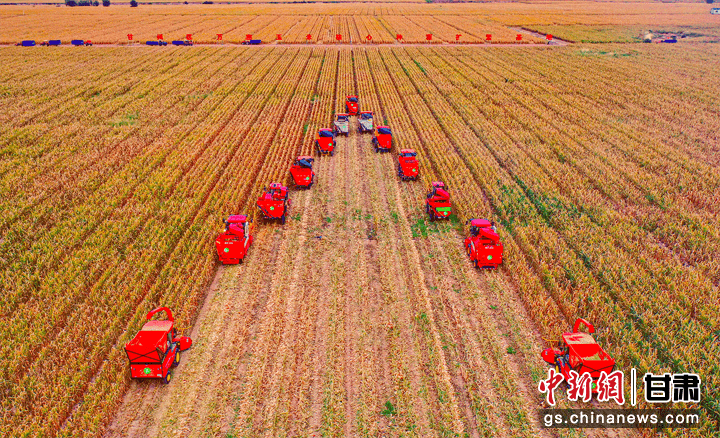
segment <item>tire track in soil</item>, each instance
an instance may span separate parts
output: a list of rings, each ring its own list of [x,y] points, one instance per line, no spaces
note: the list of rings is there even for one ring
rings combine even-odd
[[[492,296],[493,289],[485,278],[491,275],[505,276],[500,272],[488,273],[484,272],[480,273],[468,269],[468,263],[459,249],[461,237],[448,229],[449,239],[428,239],[425,243],[426,251],[440,257],[430,259],[428,271],[434,273],[444,272],[441,266],[461,267],[454,272],[446,268],[443,276],[435,275],[431,277],[438,294],[436,306],[450,323],[455,326],[452,335],[465,353],[479,352],[484,348],[490,348],[502,352],[508,352],[510,348],[518,348],[519,342],[510,330],[508,322],[497,317],[500,310],[489,312],[488,308],[505,308],[510,303]],[[533,427],[530,436],[550,436],[546,430],[541,428],[536,417],[532,415],[533,408],[540,405],[540,394],[533,396],[527,388],[534,385],[529,380],[529,366],[517,358],[525,354],[536,354],[540,350],[538,337],[533,334],[534,348],[523,349],[496,359],[499,363],[485,363],[489,367],[495,366],[508,367],[513,378],[505,383],[507,394],[501,398],[511,397],[507,419],[509,427],[523,427],[511,422],[512,418],[524,415]],[[474,341],[469,347],[464,345],[463,338],[467,338],[468,331],[476,333],[490,333],[486,338],[491,345],[478,346]],[[462,299],[461,290],[465,288],[481,292],[482,296],[472,299]],[[517,326],[522,327],[524,334],[534,333],[529,329],[530,325],[523,317],[525,312],[521,311],[517,316],[525,324]],[[512,398],[518,395],[522,396],[517,407]],[[458,317],[463,322],[464,327],[459,327]],[[508,383],[512,387],[513,381],[517,388],[507,388]],[[476,362],[475,367],[480,368],[480,364]],[[456,284],[459,291],[453,290]],[[539,362],[535,359],[536,369]]]
[[[359,310],[360,304],[357,300],[362,292],[361,287],[361,281],[357,281],[358,270],[357,262],[363,259],[360,255],[363,250],[361,246],[359,224],[353,223],[351,211],[358,204],[357,177],[360,171],[357,158],[358,144],[361,135],[357,132],[357,119],[353,118],[348,125],[348,133],[345,137],[343,152],[343,162],[345,175],[343,203],[345,207],[343,213],[343,224],[346,246],[344,253],[345,267],[344,290],[345,288],[344,313],[344,388],[346,396],[345,405],[346,419],[343,431],[345,436],[356,436],[358,423],[359,384],[358,379],[358,344]],[[349,66],[352,76],[352,94],[357,95],[357,76],[355,72],[353,54],[351,50],[349,54],[351,62]],[[344,99],[343,95],[336,92],[336,108],[340,107],[341,103]],[[355,261],[353,269],[349,266],[351,261]],[[361,189],[360,194],[365,193]]]
[[[345,385],[348,396],[346,411],[356,414],[354,418],[348,418],[345,428],[345,436],[356,436],[360,427],[368,434],[375,435],[377,424],[371,419],[383,405],[383,401],[391,398],[391,371],[389,367],[388,324],[387,316],[383,310],[381,271],[384,261],[378,254],[377,241],[377,206],[372,201],[367,182],[375,180],[368,172],[368,152],[371,148],[369,135],[356,132],[359,125],[357,119],[351,119],[347,164],[350,168],[348,174],[353,175],[351,184],[346,186],[346,199],[350,200],[346,206],[345,216],[350,223],[347,234],[354,237],[353,247],[346,251],[346,260],[356,260],[355,271],[346,275],[346,310],[350,320],[346,327],[346,372]],[[372,355],[364,354],[360,345],[360,333],[370,334],[370,340]],[[372,383],[363,385],[363,378]],[[366,392],[371,396],[363,400]],[[361,326],[364,320],[368,326]]]
[[[345,407],[346,419],[343,431],[345,436],[357,436],[356,428],[358,404],[359,384],[357,380],[358,370],[358,335],[359,317],[358,288],[361,283],[357,279],[357,262],[351,269],[352,261],[356,262],[361,258],[358,257],[362,250],[358,234],[358,226],[352,222],[351,208],[357,205],[356,178],[359,171],[356,158],[358,134],[353,123],[349,123],[348,134],[344,141],[343,158],[344,174],[351,177],[353,181],[347,181],[343,184],[344,194],[343,205],[344,230],[346,245],[344,255],[346,266],[344,282],[345,296],[343,313],[345,322],[344,333],[344,388],[346,395]]]
[[[228,421],[235,415],[230,400],[231,395],[226,391],[222,391],[214,397],[205,397],[201,405],[201,412],[198,417],[198,420],[194,422],[193,435],[203,435],[215,433],[223,430],[227,431],[229,427]],[[281,228],[273,226],[276,231],[283,233],[284,238],[289,238],[295,234],[292,220],[291,223]],[[224,358],[225,363],[224,368],[237,369],[239,358],[230,354],[231,358]],[[286,266],[290,264],[284,263],[286,255],[283,253],[278,255],[278,261],[274,266]],[[265,273],[265,278],[273,278],[273,283],[277,283],[277,279],[269,273]],[[287,214],[291,216],[293,212],[293,208],[291,205]],[[226,408],[223,416],[221,413],[223,405]],[[270,290],[274,290],[271,283]],[[290,106],[293,106],[291,98]],[[297,202],[298,198],[292,198]],[[233,363],[228,365],[228,361]],[[202,434],[201,426],[204,431]],[[218,378],[223,377],[219,375]]]
[[[188,436],[210,436],[217,435],[222,429],[224,425],[223,415],[228,413],[222,409],[231,405],[230,400],[233,394],[227,391],[228,381],[228,372],[238,368],[237,363],[242,356],[240,350],[242,343],[228,342],[228,339],[241,339],[246,342],[252,337],[245,332],[246,327],[259,324],[260,319],[259,315],[264,309],[268,300],[267,292],[272,290],[272,276],[268,276],[266,270],[256,269],[250,268],[253,274],[246,276],[253,279],[248,281],[239,277],[230,277],[228,281],[239,285],[237,295],[251,297],[255,289],[259,286],[263,293],[258,293],[251,308],[247,306],[237,311],[233,310],[230,314],[232,319],[219,329],[221,350],[212,358],[208,367],[208,376],[205,383],[207,389],[203,392],[200,400],[195,403]],[[264,233],[276,243],[271,251],[273,255],[267,263],[257,265],[265,268],[279,265],[282,258],[287,236],[275,227],[262,229]],[[262,234],[258,233],[257,238],[263,238]]]
[[[317,261],[322,259],[324,247],[321,243],[323,235],[315,235],[307,244],[312,247],[306,251],[304,266],[301,271],[304,275],[302,287],[305,298],[297,318],[305,323],[299,331],[303,334],[295,345],[295,360],[289,385],[287,399],[283,402],[287,415],[282,416],[280,425],[284,424],[289,436],[296,436],[300,426],[308,427],[310,412],[310,395],[313,382],[311,378],[312,358],[315,352],[312,347],[317,344],[312,342],[316,336],[316,331],[320,308],[318,302],[324,295],[320,289],[321,265]],[[316,182],[307,198],[302,215],[305,230],[312,235],[321,230],[321,221],[328,213],[325,204],[321,198],[325,192],[325,179],[320,183],[321,174],[328,168],[329,161],[316,158]],[[298,155],[314,155],[313,131],[309,130],[306,134],[308,144],[299,144]],[[329,55],[324,49],[324,61],[334,61],[335,66],[333,70],[332,83],[336,81],[337,67],[337,56]],[[311,108],[306,119],[306,127],[316,128],[313,114],[315,109]],[[325,91],[320,89],[320,84],[325,75],[322,71],[314,89],[314,97]]]
[[[386,337],[395,337],[396,348],[400,350],[407,361],[401,362],[404,369],[392,370],[393,360],[389,357],[385,366],[389,377],[387,399],[399,403],[393,395],[402,388],[410,395],[407,406],[413,408],[413,412],[403,412],[408,418],[410,428],[416,421],[419,436],[436,433],[431,424],[438,420],[434,414],[443,408],[436,403],[439,392],[436,382],[430,378],[427,367],[431,361],[428,355],[423,335],[415,330],[416,303],[412,304],[415,286],[418,282],[411,262],[403,252],[401,239],[393,236],[402,236],[397,225],[392,226],[391,205],[386,188],[386,184],[375,184],[370,190],[375,201],[372,206],[373,215],[377,229],[378,239],[376,250],[380,251],[382,255],[376,257],[375,264],[390,272],[389,278],[395,278],[396,284],[381,284],[380,296],[402,294],[391,299],[385,323]],[[393,168],[388,155],[375,153],[369,141],[361,150],[362,161],[368,164],[363,180],[377,182],[392,181]],[[422,398],[419,394],[429,392],[428,399]],[[381,304],[387,306],[389,298],[385,298]],[[389,346],[391,356],[393,348]],[[400,317],[393,318],[394,314]]]
[[[304,275],[310,268],[309,264],[317,257],[314,246],[308,244],[308,235],[311,221],[317,219],[314,210],[320,203],[314,196],[313,187],[309,190],[296,190],[291,192],[295,205],[302,205],[300,212],[289,209],[290,223],[283,227],[284,236],[297,244],[296,254],[287,254],[288,261],[292,256],[292,262],[283,264],[287,267],[286,277],[280,278],[276,281],[281,284],[287,283],[285,290],[287,297],[284,314],[288,315],[283,322],[281,331],[276,326],[277,336],[281,338],[276,351],[270,358],[270,363],[262,379],[263,387],[268,388],[262,399],[257,401],[256,411],[262,402],[261,414],[255,414],[254,431],[274,429],[274,425],[284,422],[289,412],[285,406],[286,385],[295,371],[291,364],[297,364],[298,352],[293,346],[297,345],[298,333],[303,331],[299,325],[303,320],[303,308],[309,293],[307,288],[303,286]],[[310,122],[311,111],[307,111],[306,122]],[[298,221],[293,220],[293,214],[301,219]]]
[[[223,369],[222,384],[217,385],[214,391],[218,396],[206,398],[219,400],[217,404],[218,416],[222,411],[222,404],[225,403],[224,416],[219,425],[215,425],[213,432],[216,436],[219,428],[221,432],[232,429],[227,419],[235,415],[237,409],[232,400],[241,390],[242,380],[248,365],[243,361],[250,356],[254,340],[257,336],[261,324],[266,313],[272,286],[272,275],[268,275],[281,257],[282,247],[285,237],[276,227],[263,229],[266,236],[272,238],[275,243],[272,247],[262,246],[257,251],[269,251],[266,261],[262,263],[247,262],[247,266],[253,273],[254,281],[242,284],[239,291],[250,296],[255,295],[252,305],[242,309],[240,313],[245,313],[246,317],[237,319],[234,332],[239,342],[233,344],[227,354],[231,359]],[[206,427],[205,433],[194,436],[202,436],[210,434]],[[262,235],[258,233],[256,239],[261,239]],[[213,421],[218,422],[219,418],[213,418]]]
[[[316,162],[320,161],[318,180],[321,190],[318,197],[322,203],[319,227],[322,233],[318,246],[322,248],[319,273],[320,301],[317,312],[313,359],[313,368],[309,398],[310,412],[308,428],[312,436],[318,436],[323,426],[323,412],[324,398],[323,393],[328,355],[327,356],[330,313],[330,296],[332,277],[331,267],[334,256],[327,246],[338,238],[333,235],[333,228],[325,219],[331,217],[334,205],[329,202],[332,198],[330,197],[331,189],[336,187],[337,178],[339,171],[337,162],[345,152],[339,148],[335,158],[321,157]]]
[[[281,331],[286,322],[286,314],[294,301],[293,297],[289,297],[284,285],[292,265],[291,261],[295,258],[299,249],[287,226],[277,227],[275,232],[281,236],[282,242],[278,250],[277,259],[273,266],[267,266],[263,276],[267,282],[266,288],[268,295],[263,315],[253,328],[254,334],[248,338],[248,344],[246,348],[248,361],[236,369],[244,372],[236,375],[242,385],[240,390],[241,398],[237,417],[242,425],[246,425],[250,430],[243,431],[242,435],[260,436],[262,431],[266,429],[263,423],[266,417],[268,389],[268,378],[275,370],[275,363],[280,353],[279,346]]]
[[[371,147],[369,134],[357,133],[358,123],[356,119],[352,119],[348,149],[353,179],[350,194],[353,200],[351,217],[354,221],[357,214],[357,224],[352,224],[352,230],[358,240],[365,234],[364,244],[358,244],[358,263],[355,277],[361,280],[354,285],[361,287],[362,305],[354,327],[358,327],[355,332],[361,331],[368,338],[371,355],[361,351],[357,368],[361,374],[359,383],[354,381],[354,388],[361,387],[357,403],[362,410],[356,420],[358,427],[362,427],[367,435],[375,436],[379,433],[377,421],[372,421],[383,401],[389,399],[390,389],[392,385],[389,365],[388,324],[387,317],[383,309],[381,274],[382,261],[377,255],[377,239],[373,236],[376,230],[372,223],[367,218],[375,213],[368,189],[369,176],[366,169],[367,164],[367,152]],[[362,350],[359,344],[359,340],[355,337],[358,350]],[[370,419],[365,419],[363,415],[369,415]],[[383,429],[387,430],[387,424],[383,424]]]
[[[355,201],[361,207],[354,210],[358,213],[359,226],[365,226],[365,230],[359,230],[358,238],[365,234],[367,239],[363,249],[364,259],[362,259],[358,274],[365,279],[367,284],[363,284],[367,290],[368,306],[364,306],[363,316],[370,327],[363,332],[370,334],[373,356],[363,355],[363,370],[369,369],[373,371],[363,376],[367,380],[361,383],[366,389],[362,392],[372,396],[362,404],[365,409],[362,414],[371,416],[368,421],[361,417],[357,418],[358,427],[362,427],[368,435],[388,432],[390,423],[387,419],[372,421],[373,417],[377,418],[377,411],[383,407],[383,400],[390,401],[392,397],[394,384],[392,379],[391,364],[392,351],[390,338],[392,326],[389,322],[384,295],[382,268],[385,263],[384,258],[378,256],[378,244],[377,233],[379,212],[369,187],[371,181],[377,181],[369,172],[369,152],[372,148],[369,134],[360,134],[357,130],[360,122],[355,118],[351,120],[352,147],[354,170],[353,187],[359,188],[360,199]],[[363,61],[365,54],[352,51],[351,55],[353,70],[353,93],[360,96],[367,86],[366,65]],[[370,93],[366,98],[371,102],[370,109],[374,109],[378,117],[381,112],[374,95]],[[427,427],[426,415],[420,415],[421,427]],[[362,110],[368,109],[363,99]]]
[[[505,428],[505,422],[492,413],[493,407],[499,404],[501,396],[490,382],[491,378],[485,370],[491,369],[488,362],[482,357],[475,355],[469,357],[468,352],[482,351],[477,342],[473,342],[472,335],[481,332],[477,327],[469,327],[466,321],[466,315],[456,315],[445,306],[437,306],[438,295],[447,291],[450,287],[438,287],[438,280],[447,278],[449,269],[445,260],[436,261],[436,254],[428,243],[446,237],[442,234],[437,236],[421,237],[414,238],[410,244],[415,246],[419,254],[425,254],[421,261],[421,267],[426,273],[426,287],[432,291],[431,299],[443,341],[443,354],[447,363],[456,365],[448,367],[453,389],[457,395],[459,406],[463,414],[466,431],[470,437],[487,436],[499,436]],[[421,205],[425,193],[414,189],[412,195],[402,199],[398,189],[397,196],[398,203],[412,200]],[[482,388],[482,401],[478,406],[477,399],[470,391],[477,392]],[[454,286],[457,282],[450,281]],[[423,220],[421,214],[419,220]]]
[[[288,233],[290,239],[298,235],[299,249],[292,262],[293,276],[288,288],[291,297],[298,296],[287,313],[291,316],[283,331],[283,340],[278,349],[280,353],[278,359],[279,365],[274,366],[276,373],[272,380],[273,386],[271,391],[272,411],[265,417],[265,430],[273,430],[274,424],[279,426],[275,429],[286,430],[290,427],[295,427],[297,422],[303,422],[302,413],[298,411],[299,396],[308,391],[303,387],[306,380],[302,378],[308,369],[309,358],[306,352],[311,351],[310,341],[313,331],[319,287],[312,287],[314,282],[308,280],[314,276],[312,274],[315,262],[321,255],[319,248],[309,235],[319,222],[319,216],[316,210],[320,203],[314,192],[306,191],[300,195],[303,202],[303,209],[298,213],[301,218],[296,227],[291,227]]]
[[[407,214],[405,213],[408,209],[404,208],[403,203],[399,201],[398,197],[400,184],[396,178],[394,162],[379,167],[383,170],[378,170],[376,162],[376,173],[379,174],[377,180],[388,181],[393,181],[389,184],[394,188],[395,202],[391,202],[392,198],[388,196],[385,185],[380,186],[383,193],[382,198],[397,208],[398,212],[395,218],[395,235],[403,236],[402,243],[406,249],[405,253],[408,253],[407,249],[412,247],[408,242],[412,239]],[[409,284],[415,290],[421,289],[426,293],[424,298],[415,293],[411,302],[416,303],[414,314],[417,316],[430,314],[432,318],[431,307],[418,305],[417,303],[427,302],[427,290],[422,282],[423,274],[419,268],[419,254],[415,251],[411,253],[412,259],[400,265],[405,267],[404,273],[406,284]],[[430,335],[433,339],[430,344],[426,344],[427,349],[422,351],[422,364],[428,364],[430,361],[427,351],[439,351],[436,335],[438,331],[430,319],[431,332]],[[454,417],[452,420],[454,429],[459,432],[460,428],[459,404],[450,393],[450,415]],[[441,377],[440,387],[437,380],[433,380],[431,389],[433,390],[434,401],[439,401],[442,394],[450,392],[440,388],[443,384]],[[449,371],[446,362],[440,362],[441,374],[446,371],[445,384],[448,390],[451,388],[450,383],[451,379],[446,378]],[[377,79],[373,77],[371,87],[375,92],[372,96],[382,96],[377,83]],[[382,101],[378,101],[383,120],[389,115]],[[447,416],[447,412],[441,411],[441,406],[434,402],[433,412],[439,412],[443,415]],[[423,338],[420,327],[415,327],[419,336]],[[418,193],[415,197],[418,199],[423,199],[423,194]],[[425,374],[429,374],[430,370],[426,366],[423,370]],[[395,149],[402,147],[398,142],[394,146]],[[424,421],[427,415],[422,415],[420,418]],[[437,420],[432,418],[432,424],[435,424]],[[412,320],[409,325],[416,326]],[[414,386],[419,386],[416,380]],[[398,222],[403,222],[402,227]],[[410,269],[411,265],[416,269]],[[414,207],[409,208],[410,212]],[[406,187],[410,184],[406,182]],[[398,253],[397,249],[393,252]]]
[[[397,221],[390,219],[389,223],[395,222],[394,226],[390,225],[389,230],[396,236],[401,236],[392,246],[394,253],[404,255],[397,258],[395,265],[399,267],[398,277],[402,276],[409,299],[412,321],[407,325],[414,328],[412,334],[421,350],[420,359],[414,359],[422,365],[421,371],[430,379],[433,399],[431,403],[433,410],[433,423],[444,423],[456,433],[463,434],[463,421],[460,414],[460,404],[455,394],[452,393],[452,379],[450,363],[441,353],[443,351],[440,340],[442,334],[438,322],[438,316],[430,305],[429,298],[429,289],[426,283],[419,252],[413,248],[409,224],[405,207],[396,201],[399,189],[394,162],[388,155],[384,163],[375,161],[376,179],[388,181],[388,184],[378,185],[380,197],[384,202],[386,211],[392,211],[393,207],[397,209]],[[422,319],[425,314],[429,331],[424,332],[418,319]],[[417,417],[422,418],[427,416],[427,407],[421,405],[419,410],[425,414]],[[432,369],[433,365],[439,367],[437,371]],[[432,359],[434,351],[437,359]],[[413,382],[414,387],[420,384]]]
[[[316,323],[314,335],[314,345],[318,348],[313,354],[312,369],[308,391],[308,432],[314,437],[322,433],[323,423],[324,393],[323,389],[327,372],[326,367],[328,356],[328,338],[330,314],[330,302],[331,280],[332,276],[331,269],[333,258],[327,248],[332,242],[338,239],[333,235],[332,216],[330,212],[335,211],[329,195],[333,188],[333,194],[337,192],[338,161],[347,155],[347,151],[338,141],[335,159],[321,156],[318,160],[322,174],[318,173],[318,180],[321,184],[321,191],[318,196],[321,203],[319,222],[320,239],[317,246],[323,249],[318,258],[320,262],[317,271],[317,281],[320,288],[319,303],[316,313]],[[340,79],[338,75],[341,59],[338,54],[335,67],[335,81],[331,108],[338,108],[338,88]]]
[[[338,436],[354,416],[347,408],[353,404],[351,389],[352,385],[348,380],[347,358],[343,355],[347,348],[347,337],[348,324],[345,304],[348,296],[345,281],[349,268],[347,259],[342,257],[348,253],[353,240],[346,232],[346,219],[343,215],[348,203],[345,195],[351,187],[347,180],[351,177],[346,172],[346,165],[350,154],[348,150],[348,140],[338,141],[335,157],[331,159],[332,176],[329,185],[329,197],[327,201],[328,214],[325,219],[327,227],[323,236],[327,246],[327,260],[323,262],[326,269],[321,288],[328,293],[328,314],[323,317],[328,320],[325,326],[327,340],[323,354],[325,358],[320,380],[322,384],[317,402],[323,402],[320,410],[321,420],[318,428],[312,427],[310,432],[324,436]],[[336,108],[344,95],[336,90]]]

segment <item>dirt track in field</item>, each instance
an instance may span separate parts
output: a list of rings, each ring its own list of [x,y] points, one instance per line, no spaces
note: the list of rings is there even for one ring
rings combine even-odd
[[[543,405],[530,376],[544,373],[538,354],[542,346],[515,290],[504,272],[477,272],[464,255],[460,232],[450,223],[427,223],[423,207],[425,189],[420,182],[401,182],[395,172],[395,157],[372,152],[369,134],[362,136],[353,131],[348,138],[339,138],[336,156],[316,159],[317,182],[311,190],[291,191],[292,204],[287,225],[269,224],[257,227],[254,243],[244,265],[220,267],[191,334],[195,344],[184,355],[170,386],[155,381],[133,382],[106,434],[113,437],[302,436],[440,436],[452,432],[471,436],[554,436],[540,426],[535,412]]]

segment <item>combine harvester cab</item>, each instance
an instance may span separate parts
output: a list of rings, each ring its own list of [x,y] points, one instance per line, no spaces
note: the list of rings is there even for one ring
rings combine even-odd
[[[294,162],[290,170],[294,183],[298,187],[310,189],[314,183],[315,175],[312,167],[315,158],[308,156],[299,156]]]
[[[432,182],[432,191],[427,194],[426,207],[426,211],[428,214],[431,221],[438,219],[447,219],[452,213],[452,206],[450,200],[449,194],[444,183],[439,181]]]
[[[381,152],[390,152],[392,145],[392,133],[391,129],[387,126],[378,126],[376,130],[372,140],[374,148],[376,153]]]
[[[333,130],[334,134],[342,134],[348,137],[349,131],[349,118],[348,114],[341,113],[336,115],[336,118],[334,122],[334,126]]]
[[[486,219],[470,219],[470,235],[466,238],[464,243],[468,256],[476,268],[489,269],[496,269],[502,262],[504,248],[495,229],[494,224]]]
[[[417,180],[419,173],[419,164],[417,158],[416,159],[417,153],[411,149],[404,149],[400,151],[398,158],[398,175],[403,180]]]
[[[249,227],[249,223],[246,215],[231,215],[225,222],[225,232],[217,237],[215,243],[219,259],[222,264],[235,264],[242,263],[253,241]]]
[[[358,132],[360,133],[373,132],[374,128],[373,121],[373,111],[363,111],[359,113],[359,123]]]
[[[285,225],[287,208],[289,203],[287,187],[282,186],[280,183],[272,183],[269,188],[257,201],[257,205],[262,214],[264,219],[269,220],[278,220]]]
[[[174,319],[171,311],[166,307],[160,307],[149,312],[146,317],[147,321],[133,339],[124,346],[130,363],[131,377],[135,379],[154,378],[162,379],[167,385],[171,380],[171,368],[180,364],[181,352],[191,347],[192,341],[189,337],[177,336],[177,331],[174,327]],[[167,314],[167,320],[150,320],[157,313],[163,311]]]
[[[590,334],[595,333],[594,326],[582,318],[578,318],[574,324],[572,333],[563,333],[561,342],[553,341],[561,344],[557,347],[551,347],[542,351],[541,356],[547,363],[554,366],[556,372],[561,373],[567,382],[571,369],[581,375],[586,372],[590,374],[593,380],[591,388],[593,393],[598,393],[597,382],[601,372],[611,373],[615,367],[615,360],[606,353]],[[587,327],[588,333],[580,332],[579,328],[582,323]]]
[[[358,96],[354,95],[347,95],[345,104],[346,108],[346,112],[350,115],[357,115],[360,109]]]
[[[320,155],[325,154],[329,154],[332,156],[334,155],[335,143],[335,136],[332,130],[328,128],[324,128],[319,130],[317,134],[316,133],[315,145]]]

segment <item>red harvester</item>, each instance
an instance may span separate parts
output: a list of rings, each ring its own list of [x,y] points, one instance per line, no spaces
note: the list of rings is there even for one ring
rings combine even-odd
[[[452,212],[452,206],[450,200],[449,194],[444,183],[439,181],[434,181],[432,184],[432,191],[427,194],[426,207],[426,211],[428,214],[431,221],[437,219],[448,219]]]
[[[315,179],[315,174],[312,168],[312,163],[314,162],[314,158],[307,156],[299,156],[294,162],[290,170],[295,185],[302,188],[311,188]]]
[[[258,198],[257,205],[261,212],[264,219],[271,220],[279,220],[284,225],[286,221],[286,211],[289,204],[287,188],[278,183],[272,183],[267,191]]]
[[[419,164],[417,158],[416,159],[417,153],[411,149],[402,149],[399,154],[398,159],[398,174],[402,180],[417,180],[419,173]]]
[[[178,365],[180,361],[180,352],[186,350],[191,347],[192,341],[188,336],[177,337],[177,330],[173,327],[174,319],[171,311],[166,307],[159,307],[147,313],[147,321],[132,340],[124,346],[129,359],[132,378],[162,378],[164,383],[169,383],[171,379],[171,372],[170,368]],[[168,320],[161,320],[149,321],[155,314],[162,311],[166,312]]]
[[[254,238],[250,235],[249,224],[246,215],[231,215],[225,222],[225,232],[217,237],[215,243],[219,259],[224,264],[236,264],[241,263],[246,255]]]
[[[322,154],[329,153],[332,157],[334,154],[335,142],[334,140],[335,136],[333,130],[328,128],[324,128],[319,130],[316,136],[315,141],[315,145],[318,150],[318,153],[322,155]]]
[[[574,370],[581,375],[586,372],[590,373],[593,380],[592,391],[597,393],[597,381],[602,370],[609,374],[614,370],[615,362],[596,342],[590,334],[595,332],[594,326],[582,318],[578,318],[574,324],[572,333],[563,333],[562,338],[562,344],[557,348],[553,347],[542,350],[541,357],[548,363],[555,366],[556,372],[560,373],[568,380],[570,370]],[[589,333],[579,332],[581,323],[587,327]]]
[[[387,126],[378,126],[372,139],[373,144],[376,152],[390,152],[392,145],[392,134],[391,129]]]
[[[503,245],[500,241],[495,229],[494,223],[486,219],[470,219],[470,235],[465,239],[464,243],[467,253],[475,267],[485,269],[495,269],[502,263],[503,249]]]
[[[346,105],[346,112],[350,115],[357,115],[359,111],[359,103],[358,96],[354,95],[348,95],[346,98],[345,107]]]

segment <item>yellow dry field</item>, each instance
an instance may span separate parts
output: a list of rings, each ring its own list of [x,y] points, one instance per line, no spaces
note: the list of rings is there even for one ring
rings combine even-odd
[[[681,436],[711,437],[718,428],[720,236],[720,98],[714,78],[720,77],[720,47],[715,43],[573,44],[563,46],[327,45],[148,47],[0,47],[0,409],[0,436],[143,437],[372,436],[444,437],[631,436],[631,431],[542,429],[537,413],[545,404],[536,387],[548,368],[540,358],[544,338],[557,339],[581,316],[598,328],[595,337],[624,373],[695,372],[703,379],[702,424]],[[361,105],[394,130],[395,147],[417,150],[422,177],[413,183],[398,180],[395,154],[374,154],[369,135],[339,137],[336,156],[316,157],[317,183],[309,190],[293,190],[287,225],[254,220],[255,241],[243,265],[219,266],[213,242],[229,213],[254,213],[257,196],[270,182],[290,183],[288,168],[296,155],[313,154],[314,132],[330,125],[346,94],[359,94]],[[180,330],[194,338],[168,386],[156,381],[131,381],[123,346],[136,334],[149,310],[161,305],[172,307]],[[475,217],[494,219],[505,248],[504,263],[498,271],[477,271],[464,254],[465,220]],[[448,222],[429,222],[424,211],[425,192],[436,179],[448,183],[456,215]],[[193,20],[210,29],[217,17],[178,18],[178,33]],[[44,28],[70,34],[73,25],[46,22]],[[559,394],[561,407],[583,407]]]
[[[68,45],[71,39],[91,40],[94,44],[143,44],[148,40],[155,40],[160,33],[166,41],[184,39],[189,33],[193,41],[203,44],[243,42],[249,35],[266,43],[277,43],[279,34],[282,43],[308,43],[307,35],[311,35],[310,44],[333,44],[420,43],[434,44],[451,43],[485,43],[487,34],[492,35],[491,43],[516,43],[517,30],[488,19],[476,13],[457,15],[448,7],[405,4],[400,5],[355,3],[349,4],[248,5],[243,7],[222,5],[159,6],[94,8],[38,7],[30,9],[17,6],[0,11],[0,44],[12,44],[27,39],[42,40],[59,39]],[[522,44],[546,42],[543,37],[524,34]]]
[[[640,42],[649,31],[683,35],[683,41],[704,42],[720,42],[720,16],[708,13],[712,6],[701,2],[687,3],[632,2],[624,3],[588,2],[554,2],[429,4],[422,2],[355,3],[351,2],[276,4],[271,2],[253,3],[240,6],[223,4],[154,5],[144,4],[137,8],[131,8],[127,5],[114,5],[110,7],[19,6],[3,6],[0,10],[0,44],[13,44],[25,39],[43,40],[60,39],[67,45],[71,39],[82,39],[104,44],[129,43],[127,35],[132,34],[134,43],[155,40],[160,33],[166,40],[183,39],[188,33],[198,43],[218,43],[218,33],[226,43],[242,42],[248,34],[267,43],[275,43],[279,33],[284,43],[307,43],[306,35],[310,34],[312,43],[338,43],[335,35],[342,35],[341,43],[392,43],[400,33],[405,43],[484,43],[488,34],[492,34],[492,43],[515,43],[519,27],[575,42]],[[544,43],[543,37],[523,34],[523,43]],[[434,36],[429,42],[425,37],[428,33]]]

